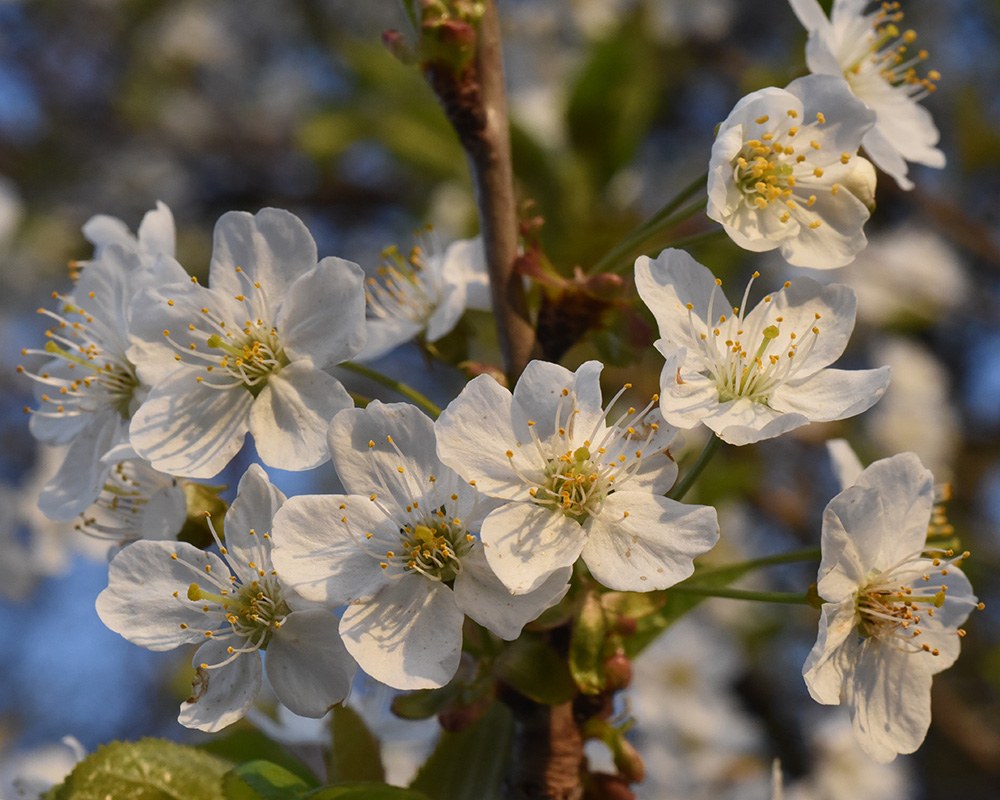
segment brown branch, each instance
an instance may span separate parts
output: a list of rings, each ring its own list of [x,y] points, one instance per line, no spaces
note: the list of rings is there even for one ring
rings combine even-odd
[[[536,351],[535,332],[528,315],[526,298],[522,282],[514,267],[518,252],[518,223],[503,72],[499,22],[495,0],[487,0],[485,13],[477,26],[475,58],[457,75],[452,65],[444,63],[424,63],[425,72],[466,152],[474,184],[491,285],[492,302],[505,373],[512,385]]]

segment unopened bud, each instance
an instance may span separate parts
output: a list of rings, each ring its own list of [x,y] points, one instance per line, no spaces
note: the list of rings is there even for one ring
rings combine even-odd
[[[627,688],[632,682],[632,666],[630,660],[623,651],[619,650],[604,662],[604,671],[606,682],[606,689],[610,691],[618,691]]]

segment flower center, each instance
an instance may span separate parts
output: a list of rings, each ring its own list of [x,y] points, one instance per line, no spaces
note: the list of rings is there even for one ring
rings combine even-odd
[[[744,325],[750,288],[760,273],[755,272],[745,290],[741,306],[733,309],[733,315],[728,317],[724,314],[714,317],[714,292],[706,315],[707,325],[693,316],[693,304],[687,303],[692,346],[701,355],[706,371],[717,386],[720,402],[728,402],[741,397],[764,405],[775,388],[793,377],[798,368],[818,338],[820,314],[814,314],[814,323],[802,331],[783,333],[784,317],[780,315],[758,314],[757,322],[749,328]],[[766,306],[773,302],[773,295],[767,295],[763,301]],[[785,282],[782,291],[792,284]],[[716,284],[721,286],[721,280],[716,279]]]
[[[400,529],[400,540],[401,548],[400,552],[388,551],[385,556],[389,562],[407,572],[414,572],[446,583],[453,580],[462,569],[461,560],[471,549],[475,539],[457,518],[448,519],[443,507],[438,515],[427,518],[415,525],[407,525]]]
[[[408,257],[404,257],[395,244],[382,252],[383,263],[378,270],[378,278],[371,277],[366,280],[366,301],[370,318],[395,319],[401,316],[415,323],[423,324],[434,310],[440,299],[438,290],[434,287],[424,259],[424,250],[420,245],[414,246]]]
[[[654,397],[646,407],[637,412],[635,408],[629,408],[616,423],[607,427],[603,426],[611,408],[631,385],[626,383],[609,403],[587,437],[581,443],[574,429],[577,411],[575,394],[564,388],[556,415],[556,432],[544,443],[536,434],[534,421],[527,421],[534,449],[542,464],[538,472],[526,474],[515,469],[517,476],[528,485],[528,493],[536,504],[565,515],[582,524],[599,512],[602,501],[641,467],[644,447],[657,435],[659,424],[645,418],[658,398]],[[513,466],[514,450],[506,450],[506,456]]]
[[[118,332],[68,300],[54,293],[54,297],[65,300],[61,314],[43,309],[38,311],[58,321],[58,326],[46,331],[48,339],[43,350],[22,349],[22,355],[43,354],[55,358],[76,374],[72,377],[57,377],[48,372],[30,373],[19,366],[18,371],[52,390],[41,395],[44,406],[38,410],[24,409],[29,413],[37,413],[43,416],[69,418],[84,413],[96,413],[109,408],[118,413],[123,420],[129,420],[132,415],[135,391],[140,385],[134,366],[124,356],[125,345]]]
[[[177,479],[155,470],[146,462],[139,460],[130,460],[118,464],[113,467],[101,492],[93,503],[98,512],[95,516],[93,508],[81,514],[75,529],[92,536],[122,542],[141,538],[143,531],[143,516],[152,497],[161,490],[183,491],[178,485]]]
[[[967,551],[955,558],[952,550],[930,551],[932,556],[925,556],[922,551],[911,554],[885,570],[872,572],[867,583],[855,596],[855,608],[859,619],[858,630],[863,638],[877,638],[905,652],[927,652],[935,656],[940,655],[937,649],[919,640],[925,626],[933,625],[934,612],[951,600],[946,583],[931,582],[933,573],[948,576],[948,567],[970,556]]]
[[[793,216],[802,224],[814,229],[822,225],[816,214],[808,210],[817,202],[817,192],[828,191],[835,196],[840,190],[839,184],[821,181],[825,171],[810,158],[823,149],[821,142],[809,134],[822,138],[819,132],[827,120],[822,113],[817,113],[814,121],[798,123],[799,112],[790,108],[785,114],[773,120],[769,115],[763,115],[747,126],[746,135],[754,131],[758,137],[746,140],[740,151],[731,161],[735,184],[742,193],[744,204],[760,211],[771,209],[782,223],[787,223]],[[840,162],[847,165],[852,154],[844,152],[839,157]]]
[[[881,8],[869,18],[873,28],[866,38],[864,51],[844,69],[844,76],[859,96],[864,96],[866,87],[874,78],[888,83],[894,87],[900,87],[916,101],[936,90],[936,82],[942,76],[935,70],[929,70],[924,78],[919,76],[916,67],[928,58],[927,50],[920,49],[912,52],[911,47],[918,37],[914,30],[901,31],[898,25],[904,17],[898,2],[883,3]]]
[[[276,329],[247,324],[241,333],[225,338],[217,334],[210,336],[207,341],[208,348],[222,351],[223,355],[218,364],[227,374],[244,385],[255,398],[266,385],[268,379],[271,375],[290,363],[281,346]]]

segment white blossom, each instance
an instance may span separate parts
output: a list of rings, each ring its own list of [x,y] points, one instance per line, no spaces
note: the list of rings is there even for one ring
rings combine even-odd
[[[848,371],[828,368],[844,351],[855,322],[856,299],[851,289],[842,285],[823,286],[810,278],[797,278],[749,309],[750,280],[739,307],[731,306],[711,272],[682,250],[667,249],[655,261],[642,256],[636,261],[635,275],[638,292],[655,317],[662,337],[655,345],[665,358],[661,379],[660,409],[666,421],[685,429],[703,423],[726,442],[740,446],[776,436],[814,421],[829,421],[851,417],[871,407],[885,391],[889,381],[889,368]]]
[[[812,73],[843,77],[855,95],[877,114],[876,124],[865,134],[862,145],[874,163],[895,179],[902,189],[911,189],[914,185],[907,177],[907,160],[937,168],[945,167],[945,156],[936,146],[940,136],[931,114],[918,102],[936,89],[940,74],[930,69],[923,78],[916,70],[927,58],[927,51],[912,47],[918,35],[912,29],[901,30],[899,25],[904,17],[898,2],[880,3],[871,13],[865,13],[869,0],[834,0],[831,17],[827,17],[817,0],[789,0],[793,10],[809,33],[806,49],[807,64]]]
[[[342,384],[323,370],[358,354],[365,343],[363,277],[358,265],[333,257],[318,262],[315,242],[302,222],[289,212],[267,208],[255,215],[229,211],[217,221],[208,289],[193,279],[144,292],[133,303],[132,347],[128,350],[141,378],[154,387],[133,417],[129,434],[136,451],[159,471],[191,477],[209,477],[220,471],[240,449],[248,429],[265,465],[300,471],[313,468],[329,459],[324,436],[331,416],[354,403]]]
[[[452,242],[443,252],[430,229],[405,258],[394,246],[383,253],[384,264],[378,269],[377,276],[366,278],[368,342],[357,360],[367,361],[379,358],[399,345],[421,334],[427,342],[434,342],[453,330],[467,307],[486,309],[490,308],[489,285],[483,245],[480,237]]]
[[[121,544],[139,539],[162,540],[175,539],[185,523],[187,515],[187,503],[183,484],[174,477],[157,471],[140,459],[130,459],[117,464],[111,469],[104,487],[92,506],[80,516],[76,528],[85,533]]]
[[[876,175],[870,162],[856,155],[863,137],[873,124],[876,115],[852,94],[843,80],[827,76],[807,76],[792,82],[784,89],[764,88],[741,99],[718,130],[709,165],[707,216],[721,223],[729,237],[742,248],[757,252],[777,249],[789,264],[823,269],[839,267],[849,263],[866,244],[863,228],[874,202]]]
[[[481,534],[490,566],[514,594],[531,591],[556,571],[571,566],[580,555],[596,579],[612,589],[643,591],[668,587],[693,573],[693,558],[709,550],[718,539],[718,524],[714,508],[681,504],[661,496],[675,481],[678,468],[668,453],[677,431],[666,425],[651,404],[642,410],[629,409],[615,424],[606,424],[611,407],[625,389],[603,410],[599,378],[602,364],[588,361],[573,373],[555,364],[535,360],[528,365],[512,393],[486,374],[473,379],[437,421],[438,451],[442,461],[484,493],[504,502],[483,521]]]
[[[188,727],[215,732],[242,717],[253,703],[262,682],[261,651],[267,650],[267,677],[279,701],[301,716],[320,717],[348,695],[355,668],[337,632],[338,620],[329,608],[304,600],[289,589],[271,563],[271,528],[273,516],[285,499],[259,466],[252,465],[240,481],[238,495],[225,516],[225,545],[220,545],[221,557],[183,542],[140,540],[120,551],[111,562],[108,587],[97,598],[97,611],[104,624],[137,645],[159,651],[196,643],[200,644],[192,662],[196,669],[191,696],[181,705],[179,721]]]
[[[137,240],[119,219],[95,216],[84,227],[84,233],[95,245],[95,258],[76,264],[80,274],[71,295],[52,294],[58,304],[56,310],[38,310],[53,320],[44,350],[24,349],[21,354],[45,355],[50,358],[37,373],[18,368],[34,380],[38,409],[24,409],[31,413],[30,429],[36,438],[49,444],[70,445],[61,468],[41,492],[38,505],[50,518],[66,522],[89,507],[103,488],[113,463],[135,456],[127,435],[130,421],[148,387],[143,385],[128,354],[129,301],[146,286],[183,277],[185,272],[173,258],[173,217],[163,203],[144,217]]]
[[[933,478],[913,453],[905,453],[873,463],[859,475],[855,483],[832,499],[823,514],[822,553],[817,589],[823,605],[818,638],[803,667],[803,675],[812,698],[826,705],[845,703],[850,712],[855,737],[867,754],[880,763],[890,762],[899,753],[913,753],[923,741],[931,720],[930,692],[933,675],[950,666],[958,657],[962,624],[977,601],[959,565],[968,553],[957,556],[927,543],[928,531],[941,523],[935,508]],[[849,479],[851,468],[841,472]]]
[[[369,675],[397,689],[435,688],[449,682],[458,667],[462,643],[462,626],[466,614],[503,639],[516,639],[524,625],[562,597],[568,588],[569,569],[557,570],[532,593],[514,597],[492,572],[475,533],[485,515],[497,505],[486,500],[436,457],[433,422],[413,405],[372,403],[365,409],[347,409],[334,418],[329,435],[333,463],[350,495],[307,495],[291,498],[275,519],[275,564],[302,596],[330,605],[348,605],[339,627],[347,648]]]

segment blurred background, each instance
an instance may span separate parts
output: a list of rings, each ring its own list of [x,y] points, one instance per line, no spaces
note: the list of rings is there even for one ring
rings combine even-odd
[[[186,691],[186,653],[153,654],[102,628],[92,604],[107,580],[106,545],[43,518],[33,506],[40,487],[59,463],[31,439],[22,407],[32,404],[29,381],[14,372],[23,348],[39,347],[46,325],[34,310],[70,287],[67,263],[91,255],[79,227],[95,213],[114,214],[133,229],[159,199],[171,206],[178,225],[178,259],[191,273],[206,276],[214,222],[224,211],[285,207],[305,220],[324,255],[341,255],[373,271],[386,245],[411,246],[414,228],[432,222],[444,241],[477,233],[471,186],[460,147],[421,76],[382,48],[379,34],[408,24],[395,0],[298,0],[250,4],[236,0],[0,0],[0,690],[0,798],[14,797],[7,781],[17,769],[60,769],[74,757],[59,739],[72,734],[87,752],[112,739],[152,735],[194,740],[174,719]],[[893,385],[872,412],[843,424],[810,427],[748,449],[725,448],[689,500],[719,504],[724,539],[712,557],[724,562],[818,544],[821,509],[838,490],[822,442],[847,436],[865,462],[910,449],[955,490],[948,514],[971,558],[965,567],[987,610],[973,615],[958,663],[934,681],[932,729],[921,751],[882,768],[855,747],[843,710],[813,704],[799,674],[815,635],[815,611],[729,601],[708,601],[641,657],[620,714],[636,718],[635,739],[650,771],[641,798],[768,798],[771,760],[781,757],[789,795],[798,798],[1000,798],[1000,286],[1000,4],[995,0],[907,1],[902,8],[942,79],[926,103],[941,130],[947,169],[911,168],[917,189],[905,193],[881,175],[868,246],[852,266],[816,277],[850,284],[859,294],[858,326],[845,365],[892,365]],[[500,0],[512,118],[515,169],[526,216],[541,216],[540,243],[560,274],[591,266],[616,242],[706,170],[714,127],[745,93],[803,75],[805,33],[784,0]],[[570,368],[593,356],[606,361],[608,385],[632,379],[644,393],[654,392],[661,361],[649,347],[656,328],[629,291],[605,310],[563,360]],[[794,273],[778,259],[749,256],[718,235],[691,246],[696,257],[738,288],[758,268],[763,292]],[[463,385],[460,372],[429,360],[405,347],[378,366],[446,403]],[[361,690],[355,700],[374,728],[399,744],[399,780],[434,727],[391,720],[384,693]],[[440,346],[448,358],[498,361],[488,315],[472,313]],[[752,585],[799,592],[815,578],[812,566],[787,566],[754,576]],[[272,476],[288,493],[333,489],[331,469]],[[697,216],[677,235],[696,236],[714,226]],[[325,734],[315,729],[283,734],[303,745]],[[222,480],[233,486],[252,453],[248,451]]]

